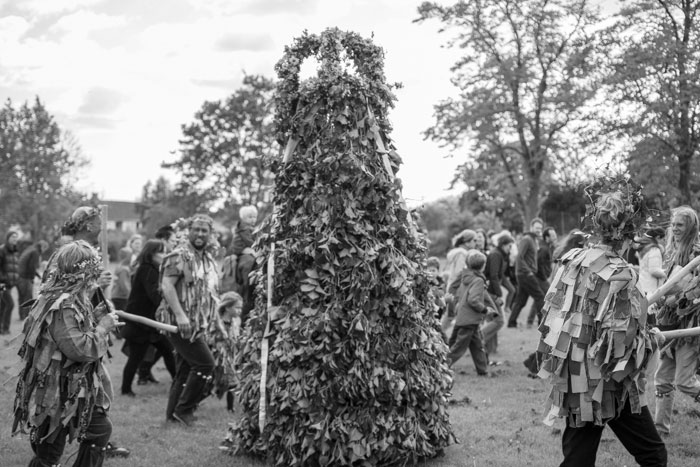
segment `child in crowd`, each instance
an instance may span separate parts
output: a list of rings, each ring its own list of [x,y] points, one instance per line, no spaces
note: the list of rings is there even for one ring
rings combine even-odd
[[[215,363],[213,378],[214,392],[219,399],[226,393],[227,410],[233,412],[234,398],[233,391],[237,388],[238,384],[237,374],[234,363],[240,333],[241,317],[241,312],[243,305],[243,298],[237,292],[228,292],[223,294],[217,309],[217,315],[218,319],[213,321],[214,328],[210,334],[210,345]]]
[[[469,350],[472,356],[478,375],[484,376],[488,375],[488,358],[485,351],[480,330],[480,326],[486,315],[496,313],[495,305],[486,291],[486,279],[484,275],[486,256],[478,251],[471,251],[466,260],[466,266],[463,270],[458,280],[453,282],[449,291],[455,298],[456,302],[455,310],[456,314],[454,327],[448,343],[450,349],[447,356],[448,364],[451,366]]]
[[[435,316],[439,320],[445,312],[447,308],[445,300],[445,283],[444,279],[440,274],[440,263],[438,257],[431,257],[427,259],[426,269],[431,290],[435,298],[436,310]]]

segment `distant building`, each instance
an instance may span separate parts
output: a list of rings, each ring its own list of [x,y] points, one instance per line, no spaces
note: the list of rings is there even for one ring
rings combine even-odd
[[[125,201],[112,201],[104,200],[99,203],[107,206],[107,231],[127,232],[136,233],[140,231],[142,227],[141,218],[141,214],[143,207],[140,203]]]

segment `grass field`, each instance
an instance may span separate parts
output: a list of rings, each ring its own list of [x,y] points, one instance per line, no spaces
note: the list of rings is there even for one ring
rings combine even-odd
[[[557,466],[561,460],[560,443],[561,421],[553,429],[542,424],[542,410],[547,388],[546,381],[529,379],[521,362],[536,343],[537,331],[524,329],[503,329],[500,335],[500,352],[491,358],[501,361],[501,365],[492,367],[493,377],[477,377],[469,355],[455,365],[454,403],[450,408],[451,420],[460,443],[447,448],[443,457],[420,464],[432,467],[534,466],[538,467]],[[161,466],[174,467],[265,466],[264,462],[245,457],[232,457],[221,453],[217,447],[231,418],[225,409],[225,401],[207,399],[199,411],[200,421],[198,426],[188,428],[164,422],[164,410],[170,378],[162,364],[156,367],[155,376],[162,382],[158,385],[134,386],[137,398],[126,398],[118,394],[125,357],[119,352],[121,341],[112,348],[114,356],[109,367],[117,394],[110,414],[114,425],[113,441],[133,450],[129,459],[109,459],[105,465],[129,467]],[[673,433],[666,441],[670,456],[669,466],[688,467],[699,465],[700,449],[696,434],[700,426],[700,412],[694,411],[695,404],[686,396],[678,395]],[[32,455],[27,438],[10,436],[11,410],[14,393],[14,381],[0,387],[0,467],[26,466]],[[598,467],[619,467],[637,465],[607,428],[598,455]],[[13,346],[7,346],[7,335],[0,339],[0,378],[4,382],[16,366],[17,359]],[[63,466],[72,464],[65,458],[77,450],[76,445],[67,445]],[[649,403],[653,411],[654,398],[650,380]],[[18,332],[22,324],[13,320],[13,331]]]

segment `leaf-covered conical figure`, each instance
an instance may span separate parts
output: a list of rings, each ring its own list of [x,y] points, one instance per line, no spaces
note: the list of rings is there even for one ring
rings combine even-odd
[[[278,139],[290,156],[277,170],[274,211],[268,231],[258,239],[259,263],[265,265],[273,245],[274,269],[271,308],[266,303],[267,279],[263,268],[258,275],[260,296],[242,337],[240,401],[243,413],[232,430],[240,451],[265,456],[277,466],[354,465],[408,465],[436,455],[454,439],[448,417],[446,397],[453,379],[445,361],[446,348],[439,333],[424,268],[425,246],[402,199],[400,181],[393,176],[400,162],[387,137],[391,128],[385,116],[394,99],[383,75],[383,52],[369,40],[331,28],[319,36],[306,34],[296,40],[276,67],[280,79],[276,99]],[[261,349],[268,345],[264,430],[259,429]],[[298,74],[302,60],[313,56],[319,60],[318,75],[301,83]],[[269,340],[262,347],[263,335]]]

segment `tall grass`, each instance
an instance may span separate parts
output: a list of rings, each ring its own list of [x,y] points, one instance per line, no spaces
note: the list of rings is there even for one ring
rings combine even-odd
[[[454,396],[450,411],[452,424],[460,443],[447,448],[444,456],[420,464],[432,467],[460,467],[557,466],[561,460],[560,439],[563,422],[558,422],[553,429],[541,424],[543,405],[548,389],[546,381],[529,379],[521,362],[535,345],[537,338],[536,330],[504,329],[499,336],[501,352],[490,357],[503,363],[491,368],[492,377],[477,377],[469,355],[455,365]],[[212,398],[206,400],[199,411],[199,425],[189,428],[163,421],[170,378],[162,364],[155,367],[155,375],[161,384],[144,386],[134,384],[135,398],[122,397],[119,393],[121,374],[126,359],[119,350],[122,342],[117,342],[112,351],[114,356],[108,365],[117,395],[110,413],[114,426],[113,441],[132,450],[129,459],[109,459],[105,465],[131,467],[161,466],[174,467],[200,466],[205,467],[258,467],[267,465],[262,461],[242,456],[232,457],[220,452],[217,448],[232,417],[226,410],[224,401]],[[700,447],[696,435],[700,426],[700,412],[692,410],[697,406],[688,396],[678,395],[672,435],[666,439],[670,466],[687,467],[700,465]],[[0,467],[26,466],[32,456],[27,437],[10,437],[11,409],[14,396],[14,381],[0,388]],[[637,465],[607,428],[599,451],[597,465],[619,467]],[[17,365],[15,346],[6,346],[7,339],[4,335],[0,343],[0,378],[4,382]],[[63,463],[67,466],[66,457],[78,449],[76,445],[67,445]],[[652,380],[647,396],[652,412],[654,403]],[[20,323],[13,322],[13,330],[20,330]]]

